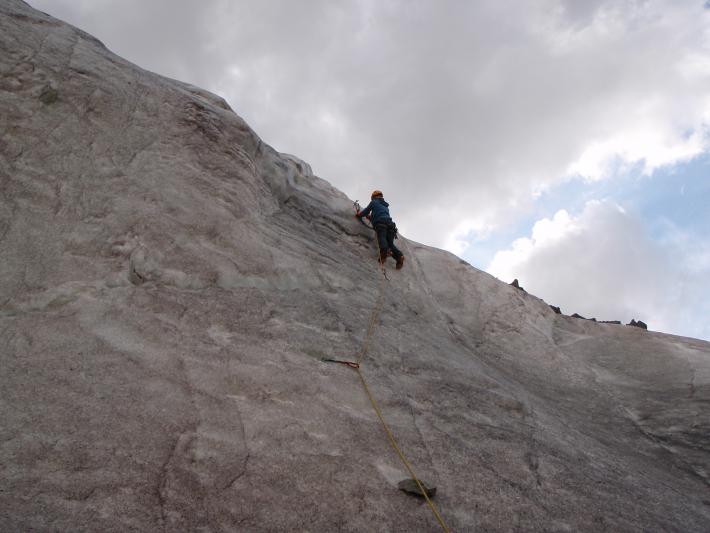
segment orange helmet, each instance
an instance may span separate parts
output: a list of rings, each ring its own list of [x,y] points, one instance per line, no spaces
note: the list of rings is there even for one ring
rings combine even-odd
[[[378,190],[374,190],[371,195],[371,199],[373,199],[377,197],[383,197],[383,193],[382,192]]]

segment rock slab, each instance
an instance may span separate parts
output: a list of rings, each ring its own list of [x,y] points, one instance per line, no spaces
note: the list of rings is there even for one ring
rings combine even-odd
[[[199,88],[150,73],[112,54],[95,38],[15,0],[0,0],[0,511],[0,531],[436,531],[438,526],[427,508],[398,490],[397,484],[406,474],[387,442],[352,369],[321,362],[322,358],[351,359],[360,351],[380,282],[373,234],[352,218],[352,201],[315,175],[306,163],[271,149],[221,98]],[[464,263],[452,255],[400,237],[408,266],[390,273],[380,320],[362,368],[396,437],[418,474],[438,486],[437,505],[452,531],[706,531],[709,523],[710,345],[705,342],[565,317],[539,300]]]

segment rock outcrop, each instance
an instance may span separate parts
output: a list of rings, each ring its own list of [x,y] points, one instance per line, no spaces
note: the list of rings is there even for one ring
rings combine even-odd
[[[347,358],[360,351],[380,284],[372,233],[352,219],[352,201],[314,174],[304,162],[273,150],[220,98],[201,89],[147,72],[112,54],[94,38],[17,0],[0,0],[0,406],[0,531],[435,531],[438,527],[426,506],[397,489],[408,476],[393,453],[352,368],[320,362],[323,357]],[[436,502],[452,531],[706,531],[710,520],[710,420],[710,343],[575,319],[555,313],[546,303],[460,261],[454,255],[400,238],[407,266],[389,274],[381,317],[362,369],[399,443],[420,475],[437,487]]]
[[[583,320],[587,320],[591,321],[596,322],[596,318],[587,318],[577,313],[573,313],[570,317]]]
[[[518,279],[516,278],[509,284],[512,286],[524,292],[526,292],[524,288],[521,286],[520,285]]]

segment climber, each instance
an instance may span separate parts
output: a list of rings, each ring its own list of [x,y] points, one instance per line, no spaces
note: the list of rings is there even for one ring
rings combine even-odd
[[[404,256],[400,250],[394,245],[394,240],[397,236],[397,229],[395,224],[392,220],[388,209],[389,205],[384,199],[382,191],[374,190],[371,196],[371,201],[365,209],[357,212],[355,216],[361,220],[364,216],[369,218],[376,232],[378,240],[380,253],[379,262],[384,265],[388,255],[388,251],[391,251],[391,255],[396,261],[396,269],[401,269],[404,263]]]

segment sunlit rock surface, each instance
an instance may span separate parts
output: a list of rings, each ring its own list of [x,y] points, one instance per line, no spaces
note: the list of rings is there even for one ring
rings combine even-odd
[[[352,369],[319,361],[323,357],[352,358],[361,346],[379,284],[372,235],[352,217],[352,201],[313,174],[308,165],[267,146],[222,99],[203,90],[149,73],[113,55],[99,41],[16,0],[0,1],[0,531],[436,531],[439,527],[427,506],[396,488],[407,475],[390,447]],[[453,531],[707,531],[710,520],[710,344],[700,341],[557,315],[547,304],[441,251],[400,239],[407,261],[403,271],[390,270],[381,322],[362,368],[396,436],[420,475],[437,488],[436,503]],[[397,191],[388,191],[396,212]]]

